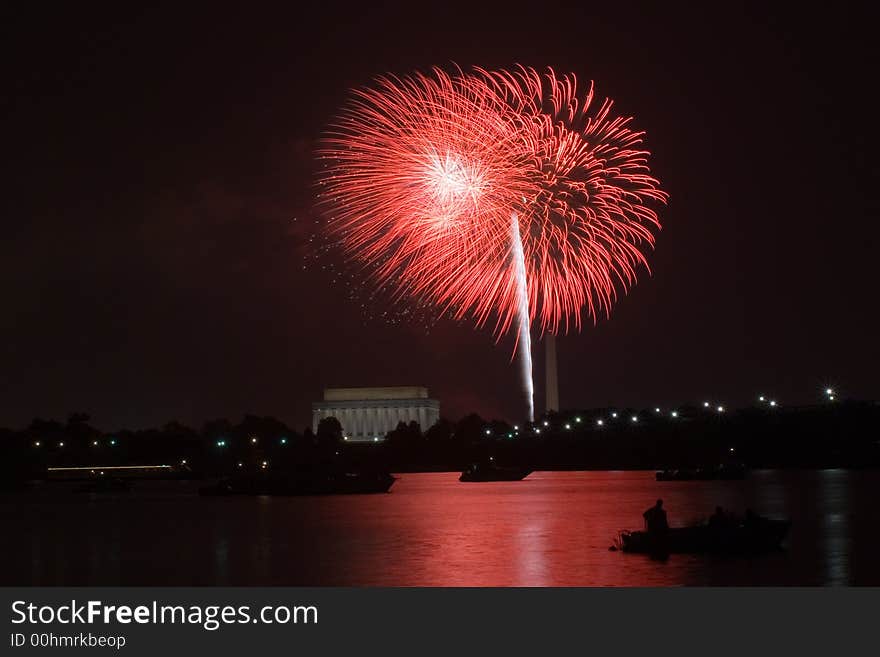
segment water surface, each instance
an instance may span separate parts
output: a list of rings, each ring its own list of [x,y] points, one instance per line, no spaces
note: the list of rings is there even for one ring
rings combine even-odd
[[[389,494],[358,496],[201,498],[193,482],[139,482],[129,495],[72,495],[69,484],[46,484],[34,491],[0,497],[0,520],[4,528],[0,583],[7,585],[254,585],[453,586],[808,585],[880,584],[880,532],[875,505],[880,496],[880,471],[761,471],[740,482],[654,482],[654,472],[535,472],[522,482],[459,483],[456,473],[402,474]],[[674,555],[664,563],[608,550],[620,528],[640,528],[642,511],[662,496],[673,526],[710,515],[716,504],[742,512],[747,506],[769,516],[792,518],[793,524],[786,551],[752,559]]]

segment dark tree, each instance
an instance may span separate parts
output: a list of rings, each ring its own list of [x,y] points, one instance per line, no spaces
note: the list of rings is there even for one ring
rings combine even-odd
[[[342,427],[337,418],[332,416],[321,419],[318,424],[317,433],[318,443],[321,445],[335,445],[341,442],[343,437],[343,432]]]

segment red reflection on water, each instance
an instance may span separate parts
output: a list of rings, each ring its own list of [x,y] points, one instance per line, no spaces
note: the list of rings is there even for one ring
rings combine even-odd
[[[0,523],[15,530],[22,540],[6,542],[0,562],[0,580],[9,585],[323,585],[376,586],[583,586],[880,584],[880,535],[871,510],[880,491],[879,472],[801,472],[763,471],[737,482],[655,482],[653,472],[536,472],[522,482],[460,483],[456,473],[403,474],[388,495],[304,497],[264,497],[202,498],[185,482],[146,483],[129,495],[88,500],[47,490],[0,499]],[[742,512],[747,506],[762,514],[793,519],[788,551],[753,559],[730,559],[674,555],[665,563],[609,550],[619,529],[641,527],[642,512],[662,496],[672,525],[681,525],[710,514],[716,505]]]

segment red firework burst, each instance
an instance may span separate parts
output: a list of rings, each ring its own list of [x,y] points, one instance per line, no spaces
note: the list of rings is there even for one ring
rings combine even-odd
[[[368,265],[380,286],[392,286],[398,295],[426,300],[456,318],[472,315],[480,326],[494,315],[496,335],[507,333],[518,310],[510,221],[518,220],[525,265],[530,318],[552,333],[580,327],[583,312],[592,318],[609,313],[618,290],[634,284],[638,265],[647,265],[643,247],[651,247],[660,224],[653,206],[667,199],[647,167],[648,152],[639,148],[643,135],[629,128],[630,118],[613,116],[611,100],[592,109],[592,88],[579,99],[575,77],[519,67],[512,72],[475,69],[473,73],[434,71],[429,75],[378,78],[375,86],[356,91],[318,151],[326,165],[321,174],[322,197],[331,209],[330,233],[352,257]]]

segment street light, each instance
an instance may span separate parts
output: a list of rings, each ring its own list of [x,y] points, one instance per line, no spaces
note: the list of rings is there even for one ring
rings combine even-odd
[[[678,413],[677,411],[673,411],[672,410],[671,415],[673,418],[677,418],[678,417]]]
[[[602,419],[598,419],[597,421],[597,425],[600,426],[601,426],[605,423],[604,422]]]

